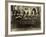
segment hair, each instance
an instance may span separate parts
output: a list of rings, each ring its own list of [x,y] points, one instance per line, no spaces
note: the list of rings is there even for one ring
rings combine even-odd
[[[34,8],[31,10],[35,12],[36,15],[36,9]],[[33,12],[32,13],[33,15]]]

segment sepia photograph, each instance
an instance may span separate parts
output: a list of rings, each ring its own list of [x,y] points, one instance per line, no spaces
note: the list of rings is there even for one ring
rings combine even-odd
[[[18,30],[16,31],[25,30],[30,30],[34,28],[35,29],[40,29],[40,23],[41,25],[40,21],[40,17],[41,9],[40,11],[41,7],[35,6],[21,6],[17,5],[19,6],[15,5],[11,5],[11,31],[16,30],[14,31]]]
[[[11,2],[9,3],[8,4],[8,33],[9,35],[13,35],[16,34],[14,35],[19,34],[30,34],[39,33],[43,33],[43,4],[36,4],[28,3],[30,4],[26,3],[15,3]]]

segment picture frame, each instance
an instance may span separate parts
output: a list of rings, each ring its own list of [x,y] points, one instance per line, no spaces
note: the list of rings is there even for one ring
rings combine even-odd
[[[44,3],[39,3],[39,2],[21,2],[21,1],[11,1],[7,3],[7,12],[8,12],[8,18],[7,19],[9,20],[7,21],[8,23],[7,23],[7,28],[8,29],[7,32],[8,32],[8,35],[35,35],[36,34],[37,35],[37,34],[44,34],[45,31],[45,28],[44,27],[45,27],[45,4]],[[16,11],[13,11],[19,9],[21,13],[20,14],[18,12],[17,15],[16,15]],[[18,23],[18,19],[17,20],[15,20],[16,18],[20,18]],[[22,12],[25,11],[25,15],[24,16]],[[20,17],[20,15],[24,17]],[[28,17],[25,16],[28,15]],[[21,18],[24,18],[21,20]],[[21,12],[22,9],[23,11]],[[39,13],[37,13],[38,11]],[[30,15],[30,14],[32,14]],[[37,15],[38,14],[38,16]],[[15,15],[15,17],[14,16]],[[39,15],[41,15],[39,16]],[[27,20],[25,21],[25,20]],[[14,22],[16,22],[14,23]],[[37,25],[37,24],[39,24]],[[32,13],[31,12],[32,12]],[[36,13],[35,12],[36,12]],[[17,16],[17,17],[16,16]],[[14,18],[15,18],[15,19]],[[37,19],[38,19],[38,20]],[[13,21],[14,20],[14,21]],[[35,21],[34,21],[35,20]],[[16,21],[17,21],[17,22]],[[38,23],[37,22],[38,22]],[[37,23],[37,24],[36,24]],[[40,24],[40,25],[39,25]]]

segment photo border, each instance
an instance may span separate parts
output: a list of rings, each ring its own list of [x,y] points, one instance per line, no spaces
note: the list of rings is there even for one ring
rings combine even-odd
[[[6,37],[8,35],[8,4],[9,2],[17,2],[17,3],[43,4],[43,6],[44,8],[43,8],[43,16],[44,16],[44,18],[43,19],[44,22],[43,22],[44,26],[43,26],[43,33],[34,33],[34,34],[17,34],[17,35],[15,35],[15,36],[24,36],[24,35],[39,35],[39,34],[45,34],[45,3],[41,3],[41,2],[5,1],[5,34],[6,34]],[[14,35],[13,36],[14,36]]]

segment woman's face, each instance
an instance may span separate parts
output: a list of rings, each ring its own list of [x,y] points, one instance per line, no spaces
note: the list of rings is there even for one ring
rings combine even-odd
[[[17,6],[16,5],[15,10],[18,10],[20,8]]]
[[[31,11],[34,13],[35,13],[35,11]]]
[[[15,10],[17,10],[17,7],[15,7]]]

